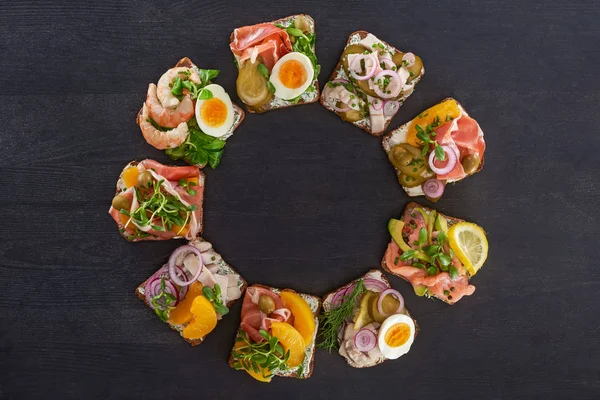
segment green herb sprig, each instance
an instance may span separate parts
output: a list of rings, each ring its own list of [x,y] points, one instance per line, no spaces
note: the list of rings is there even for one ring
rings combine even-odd
[[[193,186],[197,186],[196,182],[190,181],[189,182],[185,179],[183,178],[178,181],[179,185],[185,188],[186,191],[189,195],[194,196],[197,194],[197,191],[192,188]]]
[[[266,340],[259,343],[255,343],[250,341],[246,333],[240,329],[236,338],[236,342],[241,342],[242,346],[237,347],[231,352],[234,360],[233,367],[237,370],[244,370],[253,371],[256,373],[262,373],[263,377],[268,379],[273,376],[272,371],[278,370],[283,371],[288,369],[287,362],[290,356],[289,350],[286,352],[277,338],[272,336],[266,330],[260,330],[259,333]]]
[[[355,285],[350,295],[344,296],[341,304],[331,310],[323,312],[319,318],[321,326],[319,334],[321,340],[316,346],[330,351],[339,349],[339,342],[338,337],[339,331],[345,319],[352,315],[357,301],[366,290],[363,280],[359,279]]]
[[[435,128],[443,124],[441,121],[439,116],[436,116],[431,124],[426,125],[425,129],[417,124],[415,128],[417,132],[416,136],[424,143],[424,146],[421,153],[421,156],[424,157],[427,153],[429,149],[430,145],[434,145],[435,156],[438,160],[443,161],[447,158],[443,149],[437,142],[435,139],[436,135]]]
[[[154,307],[155,312],[163,322],[166,322],[168,318],[170,310],[174,308],[173,306],[176,301],[175,297],[166,291],[165,278],[161,276],[161,289],[159,293],[151,299],[151,303]]]
[[[186,141],[181,145],[175,148],[166,150],[166,154],[173,160],[183,159],[190,164],[203,167],[207,165],[214,169],[220,164],[221,159],[226,142],[223,140],[207,135],[196,127],[189,126],[189,135]],[[195,125],[195,117],[187,125]]]
[[[221,295],[222,293],[219,284],[215,284],[213,288],[206,286],[203,287],[202,290],[203,295],[212,303],[215,310],[218,314],[224,315],[228,314],[229,310],[223,303]]]

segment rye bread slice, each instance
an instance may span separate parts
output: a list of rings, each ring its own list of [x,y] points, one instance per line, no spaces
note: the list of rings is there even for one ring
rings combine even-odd
[[[315,331],[312,342],[305,351],[305,358],[301,366],[303,369],[302,375],[298,377],[297,372],[300,367],[298,367],[285,371],[274,371],[274,376],[303,379],[308,379],[312,374],[314,366],[316,340],[319,324],[318,316],[320,312],[322,303],[320,298],[317,296],[297,292],[291,289],[279,289],[259,284],[253,284],[247,288],[258,287],[270,290],[278,294],[284,291],[296,293],[304,299],[311,308],[315,319]],[[228,362],[230,367],[233,367],[235,360],[233,357],[233,347]],[[240,327],[234,341],[234,346],[239,334],[239,330],[241,330],[241,320],[240,322]]]
[[[372,278],[379,280],[385,283],[389,289],[391,288],[391,284],[380,269],[371,269],[364,275],[333,291],[326,294],[322,297],[323,307],[323,312],[329,311],[334,308],[330,305],[334,295],[338,292],[353,286],[361,279]],[[372,365],[362,367],[353,365],[346,358],[347,364],[354,368],[369,368],[381,364],[389,359],[381,359],[376,363]],[[404,313],[412,319],[413,319],[415,326],[415,339],[420,329],[416,321],[409,312],[405,304]],[[358,301],[353,313],[355,315],[360,302]]]
[[[203,227],[203,210],[204,190],[206,181],[204,172],[199,169],[198,186],[193,188],[197,191],[202,191],[202,196],[200,203],[196,204],[200,212],[198,218],[198,230],[197,234],[201,234]],[[118,223],[119,233],[124,239],[130,242],[151,241],[159,241],[177,239],[185,238],[182,236],[176,236],[170,239],[153,236],[142,237],[136,236],[132,238],[126,234],[123,224],[119,221]],[[122,176],[123,176],[124,171],[130,167],[134,167],[138,165],[138,161],[134,160],[127,164],[120,173],[116,186],[115,196],[121,193],[127,189]]]
[[[396,114],[385,118],[385,127],[383,131],[379,133],[372,133],[369,117],[363,119],[355,122],[349,122],[372,135],[377,137],[383,135]],[[328,81],[328,82],[339,78],[349,79],[342,66],[343,60],[342,61],[343,52]],[[344,50],[349,46],[356,43],[368,36],[369,32],[363,30],[359,30],[350,34],[346,43]],[[426,71],[422,67],[420,74],[415,78],[411,82],[413,89],[399,100],[400,107],[409,96],[413,93],[414,89]],[[323,95],[321,96],[320,103],[328,110],[338,115],[340,115],[327,102]],[[395,53],[402,52],[381,39],[376,38],[383,43],[387,51]]]
[[[241,275],[230,265],[221,258],[221,259],[215,262],[219,268],[218,273],[222,275],[225,274],[237,274],[239,277],[238,282],[238,286],[241,290],[241,294],[240,298],[243,297],[244,291],[247,287],[247,283]],[[201,344],[205,340],[206,336],[199,339],[188,339],[183,337],[182,330],[187,324],[179,325],[170,324],[169,322],[164,322],[173,330],[179,333],[182,338],[191,345],[194,346]],[[151,308],[146,299],[144,289],[146,284],[150,278],[137,287],[135,292],[138,298],[142,300],[149,308]],[[200,237],[188,243],[197,247],[199,243],[207,241]],[[230,307],[239,299],[230,299],[225,306]],[[218,328],[218,321],[217,326]]]
[[[239,126],[245,118],[245,114],[242,108],[232,102],[234,113],[234,122],[228,133],[218,139],[225,140],[232,136],[235,131]],[[174,68],[181,67],[199,69],[188,57],[184,57],[177,62]],[[142,111],[142,107],[136,116],[136,123],[139,127]],[[204,168],[206,165],[196,165],[200,168]]]
[[[406,143],[405,138],[409,128],[416,117],[385,135],[382,141],[382,146],[389,159],[392,147],[397,144]],[[402,186],[407,195],[414,197],[424,195],[420,187],[412,188]],[[470,116],[465,109],[458,101],[451,97],[447,97],[437,104],[439,104],[449,100],[454,100],[457,104],[463,115]],[[472,175],[482,170],[484,164],[485,152],[482,157],[478,168]],[[392,165],[399,180],[400,179],[401,171]],[[467,178],[471,175],[468,175],[460,180]],[[458,181],[450,182],[451,183],[458,182]],[[428,111],[426,110],[422,112]]]
[[[435,209],[428,207],[424,206],[416,202],[409,202],[405,208],[405,209],[400,220],[404,221],[404,216],[407,210],[413,209],[417,207],[424,209],[428,214]],[[384,253],[381,263],[382,268],[387,272],[393,275],[401,278],[409,283],[408,279],[398,274],[393,272],[387,264],[385,258],[385,254],[387,251],[387,247]],[[464,220],[459,218],[454,217],[438,212],[438,214],[444,217],[447,221],[449,227],[459,222],[464,222]],[[430,294],[426,297],[434,297],[439,299],[449,304],[448,300],[434,295]],[[393,241],[393,239],[390,240]]]
[[[318,74],[315,74],[315,78],[312,85],[314,91],[310,92],[304,92],[301,97],[297,102],[293,102],[274,97],[266,104],[257,108],[246,105],[246,110],[250,113],[263,113],[267,111],[281,108],[285,108],[303,104],[309,104],[318,101],[320,95],[320,91],[318,79]],[[310,27],[310,33],[316,34],[316,27],[314,19],[310,16],[306,14],[298,14],[268,22],[272,24],[278,24],[287,27],[292,24],[294,19],[300,16],[304,17],[309,21]],[[233,41],[234,37],[233,31],[230,36],[230,43]],[[240,66],[236,61],[236,66],[239,72]],[[312,50],[316,53],[316,46],[313,46]]]

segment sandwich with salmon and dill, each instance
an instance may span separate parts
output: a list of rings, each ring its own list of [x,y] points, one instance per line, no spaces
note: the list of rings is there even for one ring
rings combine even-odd
[[[315,338],[318,327],[318,315],[321,305],[319,297],[286,289],[282,290],[257,284],[247,288],[242,305],[240,326],[229,361],[231,368],[245,371],[256,380],[263,382],[270,382],[273,376],[290,377],[306,379],[312,375],[315,353]]]
[[[117,182],[116,193],[112,200],[109,213],[117,225],[120,233],[127,240],[133,242],[152,240],[165,240],[183,238],[193,241],[202,230],[203,202],[205,175],[197,166],[170,166],[164,165],[154,160],[147,159],[140,162],[132,161],[123,169]]]
[[[384,137],[382,144],[405,192],[410,196],[425,196],[432,201],[437,201],[443,194],[447,183],[454,183],[478,172],[483,168],[484,154],[486,146],[483,133],[479,125],[455,99],[447,98],[440,103],[424,111],[411,121],[392,131]]]
[[[418,326],[406,308],[402,295],[391,287],[388,281],[380,270],[372,270],[363,276],[327,295],[323,299],[323,311],[320,317],[321,323],[318,346],[330,351],[335,350],[344,357],[349,365],[356,368],[363,368],[375,366],[389,359],[397,359],[408,352],[418,331]]]
[[[167,263],[136,289],[137,296],[156,313],[160,320],[168,324],[170,328],[178,332],[182,338],[193,346],[202,343],[207,335],[215,329],[219,320],[229,313],[229,308],[242,295],[247,283],[214,249],[211,243],[201,238],[197,238],[178,248],[172,253]]]
[[[466,296],[472,295],[476,289],[469,281],[481,268],[487,259],[488,245],[486,234],[482,228],[475,224],[442,214],[432,209],[411,201],[406,207],[403,216],[399,219],[390,219],[388,229],[392,237],[382,261],[382,267],[391,274],[401,277],[411,283],[417,296],[434,297],[440,299],[449,304],[454,304]]]
[[[295,15],[274,21],[236,28],[230,38],[230,48],[234,56],[234,60],[239,71],[236,83],[237,94],[251,113],[261,113],[269,110],[316,102],[319,97],[319,85],[317,80],[320,69],[315,52],[315,22],[309,15]]]
[[[344,120],[376,136],[383,134],[403,103],[413,92],[415,87],[425,73],[421,58],[410,52],[403,52],[365,31],[356,31],[349,36],[346,46],[329,80],[322,90],[321,104]]]
[[[162,75],[156,84],[149,83],[146,99],[137,116],[136,120],[147,143],[160,150],[164,150],[169,157],[175,160],[182,159],[189,164],[203,168],[207,165],[215,169],[220,163],[226,141],[244,119],[244,111],[233,103],[223,87],[211,82],[219,75],[219,70],[198,68],[189,58],[185,57]]]

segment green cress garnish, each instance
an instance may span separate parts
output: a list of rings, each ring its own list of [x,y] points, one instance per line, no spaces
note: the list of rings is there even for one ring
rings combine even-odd
[[[224,316],[224,315],[228,314],[229,310],[223,303],[221,295],[221,290],[219,284],[215,284],[213,289],[207,286],[202,287],[202,291],[203,295],[212,303],[214,308],[216,312]]]
[[[424,157],[427,153],[429,149],[429,145],[432,144],[434,145],[435,156],[438,160],[443,161],[446,159],[445,153],[443,149],[437,142],[435,139],[436,133],[433,129],[443,124],[441,121],[439,116],[436,116],[431,124],[426,125],[425,129],[417,124],[415,128],[417,132],[416,137],[421,140],[424,144],[421,154]]]
[[[262,373],[264,378],[270,378],[274,374],[270,371],[278,370],[282,371],[288,369],[287,362],[290,356],[289,349],[286,353],[284,349],[277,338],[272,336],[266,330],[260,330],[259,333],[265,340],[259,343],[250,342],[246,333],[240,329],[236,338],[236,342],[242,343],[243,345],[234,347],[232,354],[234,360],[233,367],[237,370],[242,370],[253,371],[256,373]]]
[[[175,307],[171,306],[176,302],[176,298],[165,290],[166,287],[165,282],[165,278],[161,276],[160,292],[156,296],[152,297],[151,302],[154,307],[155,312],[163,322],[167,321],[169,315],[169,311]],[[164,305],[159,303],[160,299],[164,299]]]
[[[356,283],[350,295],[343,297],[341,304],[331,310],[323,312],[319,318],[320,319],[321,327],[319,336],[321,340],[316,346],[330,351],[339,349],[338,333],[345,319],[352,316],[357,300],[366,290],[363,280],[359,279]]]

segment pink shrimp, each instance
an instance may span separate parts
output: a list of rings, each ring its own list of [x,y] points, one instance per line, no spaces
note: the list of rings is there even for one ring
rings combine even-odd
[[[186,122],[181,122],[176,128],[165,131],[158,130],[150,121],[148,107],[145,102],[138,122],[145,140],[154,147],[161,150],[169,148],[174,148],[184,143],[189,135],[188,127]]]
[[[162,105],[157,96],[157,86],[151,83],[148,88],[147,96],[145,104],[148,108],[149,115],[160,126],[168,128],[176,128],[181,122],[186,122],[191,119],[195,112],[193,101],[187,94],[175,108],[167,108]]]
[[[201,81],[198,74],[194,69],[185,67],[176,67],[169,70],[162,75],[157,84],[157,96],[163,107],[168,108],[176,107],[181,102],[178,98],[174,96],[171,91],[173,82],[179,77],[183,80],[189,80],[200,85]]]

